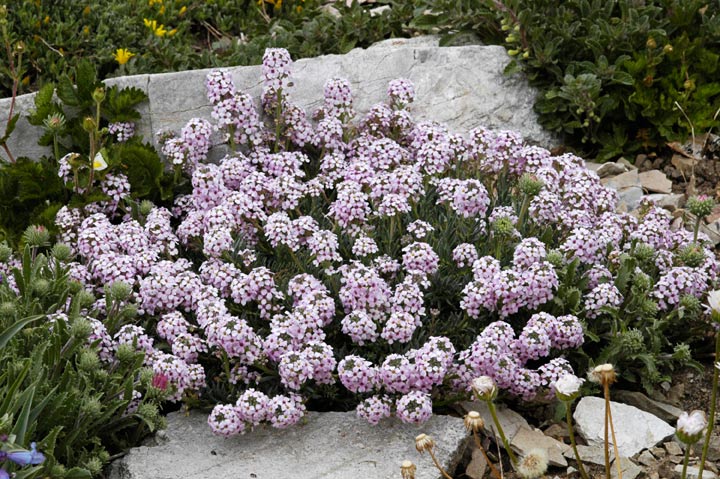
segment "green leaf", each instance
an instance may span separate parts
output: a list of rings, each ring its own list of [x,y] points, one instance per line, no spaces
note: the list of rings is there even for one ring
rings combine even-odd
[[[44,317],[44,315],[37,315],[25,318],[24,318],[15,322],[15,323],[3,331],[0,335],[0,348],[4,348],[11,339],[21,330],[26,326],[32,322]]]
[[[91,479],[92,477],[91,473],[86,469],[78,467],[74,467],[66,472],[63,477],[66,479]]]
[[[30,424],[29,418],[36,387],[33,385],[24,392],[19,399],[19,402],[24,405],[13,428],[12,433],[16,435],[16,440],[18,444],[25,445],[25,435]]]
[[[4,136],[0,140],[0,144],[2,145],[6,144],[8,139],[15,129],[17,122],[20,117],[20,113],[16,113],[8,122],[5,131]]]

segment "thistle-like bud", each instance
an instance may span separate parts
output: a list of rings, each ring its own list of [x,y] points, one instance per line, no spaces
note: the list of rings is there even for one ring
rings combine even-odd
[[[435,445],[434,439],[430,436],[424,433],[416,436],[415,441],[416,450],[421,453],[427,451],[429,451],[433,449]]]
[[[709,215],[712,211],[715,205],[714,200],[710,197],[703,195],[699,196],[694,196],[688,199],[686,206],[689,211],[694,215],[699,218],[703,218]]]
[[[101,415],[102,411],[102,403],[98,398],[94,397],[90,397],[84,399],[81,405],[80,410],[82,414],[90,418],[95,418]]]
[[[81,290],[76,294],[76,298],[79,304],[81,309],[86,308],[92,305],[95,301],[95,296],[90,292],[86,290]]]
[[[74,295],[80,292],[84,287],[84,285],[80,282],[75,280],[72,280],[68,281],[68,286],[70,294]]]
[[[17,313],[17,309],[15,303],[9,301],[5,301],[7,302],[0,303],[0,317],[6,317],[4,318],[13,317]]]
[[[139,208],[139,210],[141,215],[146,216],[151,212],[155,205],[150,201],[148,200],[144,200],[140,203]]]
[[[92,325],[86,318],[78,317],[72,322],[70,330],[72,336],[77,339],[81,341],[85,341],[90,335],[93,331]]]
[[[515,228],[513,223],[511,219],[507,217],[500,217],[492,223],[491,228],[492,226],[493,233],[499,236],[510,236]]]
[[[646,47],[649,49],[655,49],[657,46],[657,44],[655,40],[651,37],[649,37],[646,42]]]
[[[106,286],[106,294],[112,299],[118,301],[124,301],[129,298],[132,292],[132,287],[128,284],[124,282],[120,281],[116,281]]]
[[[32,225],[27,228],[23,234],[23,239],[26,244],[31,247],[41,247],[45,246],[49,244],[50,235],[48,231],[45,227],[37,225]]]
[[[43,120],[43,124],[44,124],[48,131],[55,133],[59,132],[65,125],[66,121],[65,116],[59,113],[54,113],[49,115]]]
[[[133,347],[129,344],[125,343],[118,346],[116,354],[117,359],[123,364],[127,364],[132,362],[137,358],[137,353]]]
[[[159,411],[156,405],[152,403],[143,403],[138,407],[137,414],[145,419],[151,423],[156,422],[160,416]]]
[[[144,368],[140,370],[138,378],[141,385],[146,388],[151,387],[153,379],[155,375],[153,370],[149,368]]]
[[[1,245],[0,243],[0,261],[1,263],[5,263],[11,258],[12,254],[12,249],[8,246],[6,244],[2,243]]]
[[[137,317],[138,313],[138,307],[134,304],[126,304],[120,312],[120,316],[121,316],[123,320],[131,320]]]
[[[401,465],[401,475],[402,479],[415,479],[416,466],[410,460],[404,460]]]
[[[1,4],[3,5],[0,5],[0,19],[6,19],[7,17],[7,7],[5,4]]]
[[[521,176],[519,180],[518,186],[521,192],[526,195],[533,197],[537,195],[542,189],[545,183],[534,175],[526,173]]]
[[[64,478],[67,472],[67,471],[64,465],[60,464],[55,464],[51,467],[49,476],[55,478]]]
[[[674,50],[671,44],[666,44],[663,48],[663,53],[668,54],[672,52]]]
[[[19,55],[25,52],[26,48],[25,43],[22,41],[18,41],[14,46],[14,54]]]
[[[683,295],[680,299],[679,306],[687,311],[692,313],[696,313],[700,311],[701,307],[701,303],[699,299],[689,293],[688,295]]]
[[[102,471],[103,465],[99,458],[95,457],[90,457],[92,458],[87,459],[83,465],[85,469],[89,471],[92,477],[98,476]]]
[[[98,354],[94,351],[89,349],[85,349],[80,352],[78,359],[78,366],[81,371],[88,372],[92,372],[96,370],[100,367],[100,360]]]
[[[472,382],[471,387],[478,398],[485,401],[492,401],[497,397],[498,391],[497,387],[494,380],[488,376],[481,376],[476,378]]]
[[[52,251],[52,256],[59,261],[64,262],[70,259],[72,252],[71,248],[67,245],[62,243],[58,243],[53,246]]]
[[[104,87],[98,87],[93,91],[92,96],[93,100],[97,103],[102,103],[104,100],[106,96],[106,92]]]
[[[483,429],[484,425],[484,421],[480,414],[476,411],[470,411],[464,418],[464,424],[468,432],[479,432]]]
[[[651,261],[654,257],[655,253],[655,249],[650,245],[645,243],[641,243],[636,245],[633,251],[635,258],[642,262],[646,262]]]
[[[705,250],[698,244],[694,243],[686,246],[679,251],[678,257],[682,262],[685,266],[693,268],[700,266],[705,260]]]
[[[35,279],[31,284],[32,289],[34,293],[38,296],[43,296],[47,294],[50,289],[50,283],[48,280],[40,278],[41,279]]]

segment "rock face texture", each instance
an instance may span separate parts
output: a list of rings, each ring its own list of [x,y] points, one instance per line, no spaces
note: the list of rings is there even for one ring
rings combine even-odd
[[[413,81],[416,91],[416,102],[409,108],[415,119],[445,122],[452,131],[465,132],[478,126],[519,131],[528,141],[548,147],[558,144],[557,140],[541,128],[532,109],[537,92],[528,86],[522,75],[505,76],[502,71],[510,59],[502,46],[480,46],[438,47],[436,37],[420,37],[415,39],[389,40],[365,49],[356,49],[344,55],[330,55],[297,61],[294,65],[291,98],[310,113],[322,104],[324,82],[334,76],[347,78],[352,84],[356,110],[362,115],[375,103],[385,100],[387,84],[392,79],[404,77]],[[149,101],[141,106],[142,119],[136,130],[148,140],[153,139],[155,133],[161,129],[179,130],[192,117],[210,118],[211,109],[205,94],[204,80],[209,69],[173,73],[131,76],[107,80],[106,85],[134,86],[143,90],[149,95]],[[8,145],[14,155],[35,158],[50,151],[36,145],[42,130],[28,124],[23,116]],[[230,67],[237,89],[250,92],[257,100],[262,90],[261,66]],[[32,110],[34,94],[19,96],[15,111],[24,114]],[[0,127],[6,123],[10,99],[1,99],[0,104]]]
[[[650,448],[673,435],[676,429],[657,417],[632,406],[611,402],[611,411],[617,439],[618,450],[621,457],[631,457],[645,449]],[[584,397],[579,401],[573,416],[579,432],[590,446],[602,446],[604,442],[604,422],[605,406],[603,398],[595,397]]]
[[[179,413],[172,413],[168,418],[168,427],[158,445],[134,448],[126,456],[112,465],[110,479],[191,479],[203,477],[221,478],[366,479],[394,479],[400,477],[400,465],[403,460],[412,460],[417,466],[416,478],[421,479],[435,479],[441,476],[426,454],[420,455],[415,449],[414,438],[422,432],[431,435],[437,443],[435,450],[438,460],[448,470],[454,470],[464,451],[468,438],[462,419],[435,415],[424,425],[414,426],[392,421],[373,427],[352,412],[307,413],[305,424],[283,430],[260,428],[245,435],[228,438],[213,436],[206,422],[206,415],[194,412],[187,417]]]

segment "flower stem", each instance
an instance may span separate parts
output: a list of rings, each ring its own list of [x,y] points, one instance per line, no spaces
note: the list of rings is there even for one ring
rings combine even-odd
[[[512,463],[513,467],[517,467],[517,459],[513,452],[507,439],[497,416],[496,410],[494,404],[492,400],[487,401],[490,412],[504,446]]]
[[[619,455],[612,417],[610,403],[610,382],[606,380],[603,385],[606,405],[605,430],[605,450],[606,472],[608,479],[610,478],[610,467],[608,441],[608,423],[612,436],[613,446],[614,450],[616,467],[618,472],[618,479],[622,479],[622,471],[619,460]]]
[[[493,476],[497,479],[501,479],[501,475],[494,465],[490,460],[484,448],[481,443],[476,431],[473,430],[473,436],[477,447],[481,452],[489,467]]]
[[[453,479],[442,467],[437,460],[434,453],[432,449],[429,449],[428,452],[437,469],[439,470],[446,479]]]
[[[566,404],[566,416],[569,434],[570,439],[572,448],[578,464],[578,469],[583,479],[590,479],[585,469],[577,448],[573,426],[572,421],[571,407],[571,403],[569,400]]]
[[[686,448],[684,456],[683,467],[681,475],[681,479],[686,479],[687,468],[689,460],[691,446],[688,444],[686,444],[685,447]],[[701,477],[703,476],[699,476],[697,477]]]
[[[708,453],[710,441],[715,422],[718,382],[720,370],[715,365],[720,358],[720,331],[716,331],[715,357],[715,361],[713,365],[713,376],[711,398],[709,416],[707,429],[702,451],[701,460],[699,466],[698,477],[702,478],[704,468]]]

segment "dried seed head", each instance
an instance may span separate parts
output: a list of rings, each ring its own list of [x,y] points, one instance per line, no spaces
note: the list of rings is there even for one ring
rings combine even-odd
[[[517,472],[525,479],[533,479],[542,476],[547,471],[548,463],[548,457],[547,452],[543,449],[533,449],[526,455],[518,465]]]
[[[401,475],[402,479],[415,479],[416,466],[410,460],[404,460],[401,465]]]
[[[480,415],[477,411],[471,411],[464,417],[464,422],[465,426],[469,432],[479,432],[484,426],[484,421]]]
[[[424,433],[417,436],[415,440],[416,448],[418,452],[422,453],[422,452],[431,450],[435,445],[435,443],[432,437]]]
[[[617,377],[616,372],[613,365],[608,363],[604,364],[597,365],[589,374],[590,381],[604,385],[609,385],[615,382]]]

